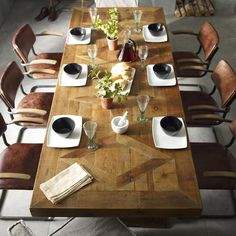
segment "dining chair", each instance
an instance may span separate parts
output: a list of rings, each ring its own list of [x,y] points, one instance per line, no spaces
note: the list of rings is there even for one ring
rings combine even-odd
[[[217,120],[218,119],[222,122],[231,122],[229,125],[229,129],[232,134],[232,138],[227,145],[223,145],[219,143],[190,143],[194,165],[195,167],[198,183],[200,189],[205,189],[232,190],[236,189],[236,157],[231,151],[230,153],[229,147],[233,144],[236,137],[236,117],[233,121],[224,119],[219,116],[214,118]]]
[[[45,31],[39,34],[35,34],[29,24],[25,24],[19,28],[15,34],[12,40],[12,44],[15,52],[20,59],[26,75],[30,78],[35,79],[57,79],[62,56],[62,53],[57,52],[53,53],[46,52],[37,54],[34,48],[35,41],[37,36],[62,36],[62,33],[56,32]],[[55,87],[50,85],[44,86],[37,85],[32,88],[31,92],[40,87]],[[35,55],[32,59],[29,56],[31,52]]]
[[[219,37],[217,32],[213,26],[206,20],[202,25],[198,33],[192,31],[186,30],[176,30],[171,32],[175,35],[183,34],[188,35],[195,36],[199,43],[199,48],[197,52],[187,51],[174,51],[173,56],[175,68],[175,72],[177,77],[200,77],[204,76],[207,72],[211,63],[212,59],[216,53],[218,49],[219,41]],[[203,55],[201,58],[200,54],[203,50]]]
[[[0,114],[0,134],[6,147],[0,154],[0,189],[2,190],[2,194],[0,200],[0,212],[1,212],[3,204],[6,199],[7,194],[7,190],[32,190],[33,188],[39,160],[42,146],[42,144],[15,143],[11,145],[8,142],[5,133],[7,129],[7,126],[5,122],[1,113]],[[3,216],[0,214],[0,219],[7,219],[11,220],[16,219],[32,219],[32,217],[12,216]]]
[[[16,63],[17,62],[11,61],[2,72],[0,76],[0,98],[5,104],[8,109],[8,112],[15,123],[21,125],[25,125],[22,130],[22,134],[26,127],[45,127],[47,123],[49,115],[53,97],[54,93],[34,92],[26,94],[22,87],[21,83],[24,77],[22,72]],[[19,87],[25,95],[19,102],[16,106],[16,98]]]
[[[221,113],[224,119],[230,110],[230,106],[236,98],[236,76],[235,72],[231,66],[225,60],[221,60],[217,65],[212,73],[211,78],[214,84],[213,90],[209,93],[202,91],[180,91],[181,98],[186,120],[187,126],[209,126],[216,125],[222,122],[214,119],[214,115]],[[219,106],[216,101],[212,96],[217,89],[221,99],[221,105]],[[209,113],[205,116],[204,113]]]

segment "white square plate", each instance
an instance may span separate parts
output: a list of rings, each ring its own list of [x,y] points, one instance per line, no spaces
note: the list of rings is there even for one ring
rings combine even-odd
[[[69,31],[67,33],[66,44],[70,45],[85,44],[89,44],[91,40],[91,28],[83,28],[86,30],[86,34],[84,39],[82,40],[77,39],[77,38],[70,34],[70,30],[71,30],[70,28]]]
[[[59,85],[62,86],[85,86],[87,81],[88,73],[88,66],[85,64],[79,64],[82,66],[82,70],[80,76],[77,78],[72,77],[74,76],[67,74],[64,70],[64,66],[65,68],[66,64],[63,64],[61,67],[59,75]]]
[[[82,132],[82,118],[81,116],[73,115],[56,115],[58,116],[53,116],[50,122],[48,127],[47,138],[47,145],[48,147],[63,148],[67,148],[79,146],[80,141]],[[75,127],[71,135],[67,138],[65,138],[56,133],[52,128],[52,125],[54,121],[61,117],[68,117],[74,120],[75,124]]]
[[[136,69],[134,68],[132,68],[131,77],[132,79],[128,81],[128,83],[126,87],[120,92],[122,95],[129,94],[130,92],[133,81],[135,75]]]
[[[154,73],[153,68],[154,64],[151,64],[146,66],[147,73],[147,77],[149,86],[172,86],[176,85],[176,80],[174,70],[172,65],[171,64],[167,64],[171,67],[171,71],[169,75],[166,79],[162,79],[158,78],[158,76]]]
[[[165,25],[164,28],[162,32],[159,36],[153,36],[148,29],[148,25],[144,25],[143,28],[143,36],[145,41],[148,42],[158,42],[156,43],[166,42],[168,41],[168,37],[167,34]]]
[[[152,131],[153,139],[155,147],[165,149],[180,149],[187,148],[187,140],[186,129],[182,118],[178,117],[180,121],[184,124],[183,125],[180,131],[174,136],[169,135],[164,132],[160,125],[160,123],[161,119],[165,116],[162,116],[158,117],[153,117],[152,122]]]

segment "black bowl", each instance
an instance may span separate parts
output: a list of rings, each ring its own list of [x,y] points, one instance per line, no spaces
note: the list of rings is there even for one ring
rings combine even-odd
[[[84,28],[78,27],[74,27],[76,28],[72,28],[70,31],[71,35],[72,35],[77,38],[77,39],[82,41],[85,37],[86,33],[86,30]]]
[[[162,32],[164,28],[163,24],[159,23],[152,23],[154,24],[149,24],[148,27],[149,32],[154,36],[160,36],[160,35]]]
[[[56,133],[65,138],[69,137],[73,131],[75,127],[75,123],[74,120],[68,117],[62,117],[55,120],[52,125],[52,128]]]
[[[82,70],[82,66],[80,64],[74,63],[70,63],[68,64],[64,67],[64,71],[68,74],[72,76],[72,77],[79,78],[80,75]]]
[[[173,116],[166,116],[161,119],[160,124],[165,133],[169,134],[167,135],[173,135],[171,136],[175,135],[179,132],[182,127],[182,123],[177,117]]]
[[[157,63],[159,64],[155,64],[153,67],[153,70],[157,77],[161,79],[167,79],[171,71],[171,69],[170,65],[163,63]]]

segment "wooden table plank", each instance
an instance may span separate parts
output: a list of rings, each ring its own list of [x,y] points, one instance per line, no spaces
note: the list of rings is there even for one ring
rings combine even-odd
[[[100,99],[95,96],[95,91],[96,80],[88,80],[85,87],[62,87],[57,85],[50,116],[61,114],[67,114],[82,115],[83,121],[94,120],[99,124],[96,135],[96,141],[99,145],[99,149],[94,152],[89,152],[86,147],[86,137],[83,132],[79,147],[67,149],[50,148],[46,146],[46,139],[42,151],[30,208],[32,215],[39,216],[133,216],[151,217],[199,215],[201,210],[201,203],[190,148],[179,150],[158,149],[154,147],[152,136],[152,116],[173,115],[184,117],[181,99],[178,86],[168,87],[150,87],[147,82],[146,73],[140,69],[140,60],[129,64],[136,69],[136,72],[128,100],[121,104],[115,102],[113,108],[109,110],[101,109]],[[86,168],[95,178],[94,182],[73,194],[56,205],[51,204],[39,189],[39,185],[75,162],[78,162]],[[132,38],[138,45],[145,44],[149,45],[149,55],[146,63],[151,64],[160,62],[173,63],[170,42],[160,43],[145,43],[141,34],[132,33]],[[101,68],[109,70],[117,61],[116,56],[119,51],[108,51],[104,34],[98,31],[92,31],[92,43],[96,43],[98,47],[98,55],[96,61]],[[88,64],[87,45],[66,45],[63,57],[62,64],[73,62]],[[125,135],[117,135],[113,133],[110,124],[112,118],[123,113],[126,109],[129,113],[129,129]],[[136,99],[137,94],[147,94],[151,97],[146,113],[149,121],[143,125],[137,122],[138,109]],[[143,10],[142,25],[154,22],[166,23],[162,8],[140,8]],[[91,25],[87,9],[74,9],[69,28],[77,26],[87,27]],[[134,28],[132,8],[122,8],[120,17],[123,28],[129,27]],[[104,19],[107,9],[99,9],[98,12]]]

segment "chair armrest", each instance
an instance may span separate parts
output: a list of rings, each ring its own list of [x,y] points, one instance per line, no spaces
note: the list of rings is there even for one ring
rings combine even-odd
[[[188,109],[187,107],[188,111],[200,111],[198,110],[202,111],[200,110],[206,111],[204,110],[210,111],[219,112],[224,110],[220,110],[218,107],[211,105],[191,105],[193,106],[189,106]]]
[[[213,120],[221,122],[231,122],[233,121],[224,118],[216,114],[200,114],[196,115],[192,115],[192,119],[197,120]]]
[[[9,114],[13,114],[11,115],[20,114],[29,114],[42,116],[46,115],[47,111],[46,110],[31,108],[22,108],[18,109],[15,109],[10,112],[7,113]]]
[[[30,123],[42,125],[44,124],[44,120],[42,118],[32,117],[24,117],[20,116],[22,117],[16,117],[9,123],[7,124],[14,124],[21,125],[21,123]]]
[[[21,173],[6,172],[4,173],[0,173],[0,179],[19,179],[24,180],[28,180],[32,177],[30,175]]]
[[[33,69],[26,72],[23,72],[24,75],[28,75],[36,73],[40,73],[51,74],[55,74],[56,71],[51,69]]]
[[[212,71],[205,69],[207,68],[203,68],[205,67],[200,65],[199,66],[195,66],[191,65],[192,66],[188,65],[190,66],[181,66],[180,65],[179,70],[183,70],[181,71],[186,70],[190,70],[201,71],[206,72],[210,72]]]
[[[25,63],[21,63],[22,66],[26,66],[40,64],[45,64],[54,65],[58,62],[56,60],[48,59],[37,59],[35,60],[30,61],[32,62]]]
[[[38,34],[34,34],[37,36],[60,36],[60,37],[64,35],[62,32],[50,31],[44,31]]]
[[[188,35],[198,36],[198,33],[196,33],[190,30],[175,30],[171,31],[172,34],[177,35],[183,34]]]
[[[236,178],[236,172],[232,171],[206,171],[202,174],[206,177],[225,177],[232,178]]]
[[[202,59],[194,58],[190,59],[192,58],[181,58],[183,59],[179,59],[178,58],[177,63],[193,63],[202,64],[204,63],[200,60]]]

